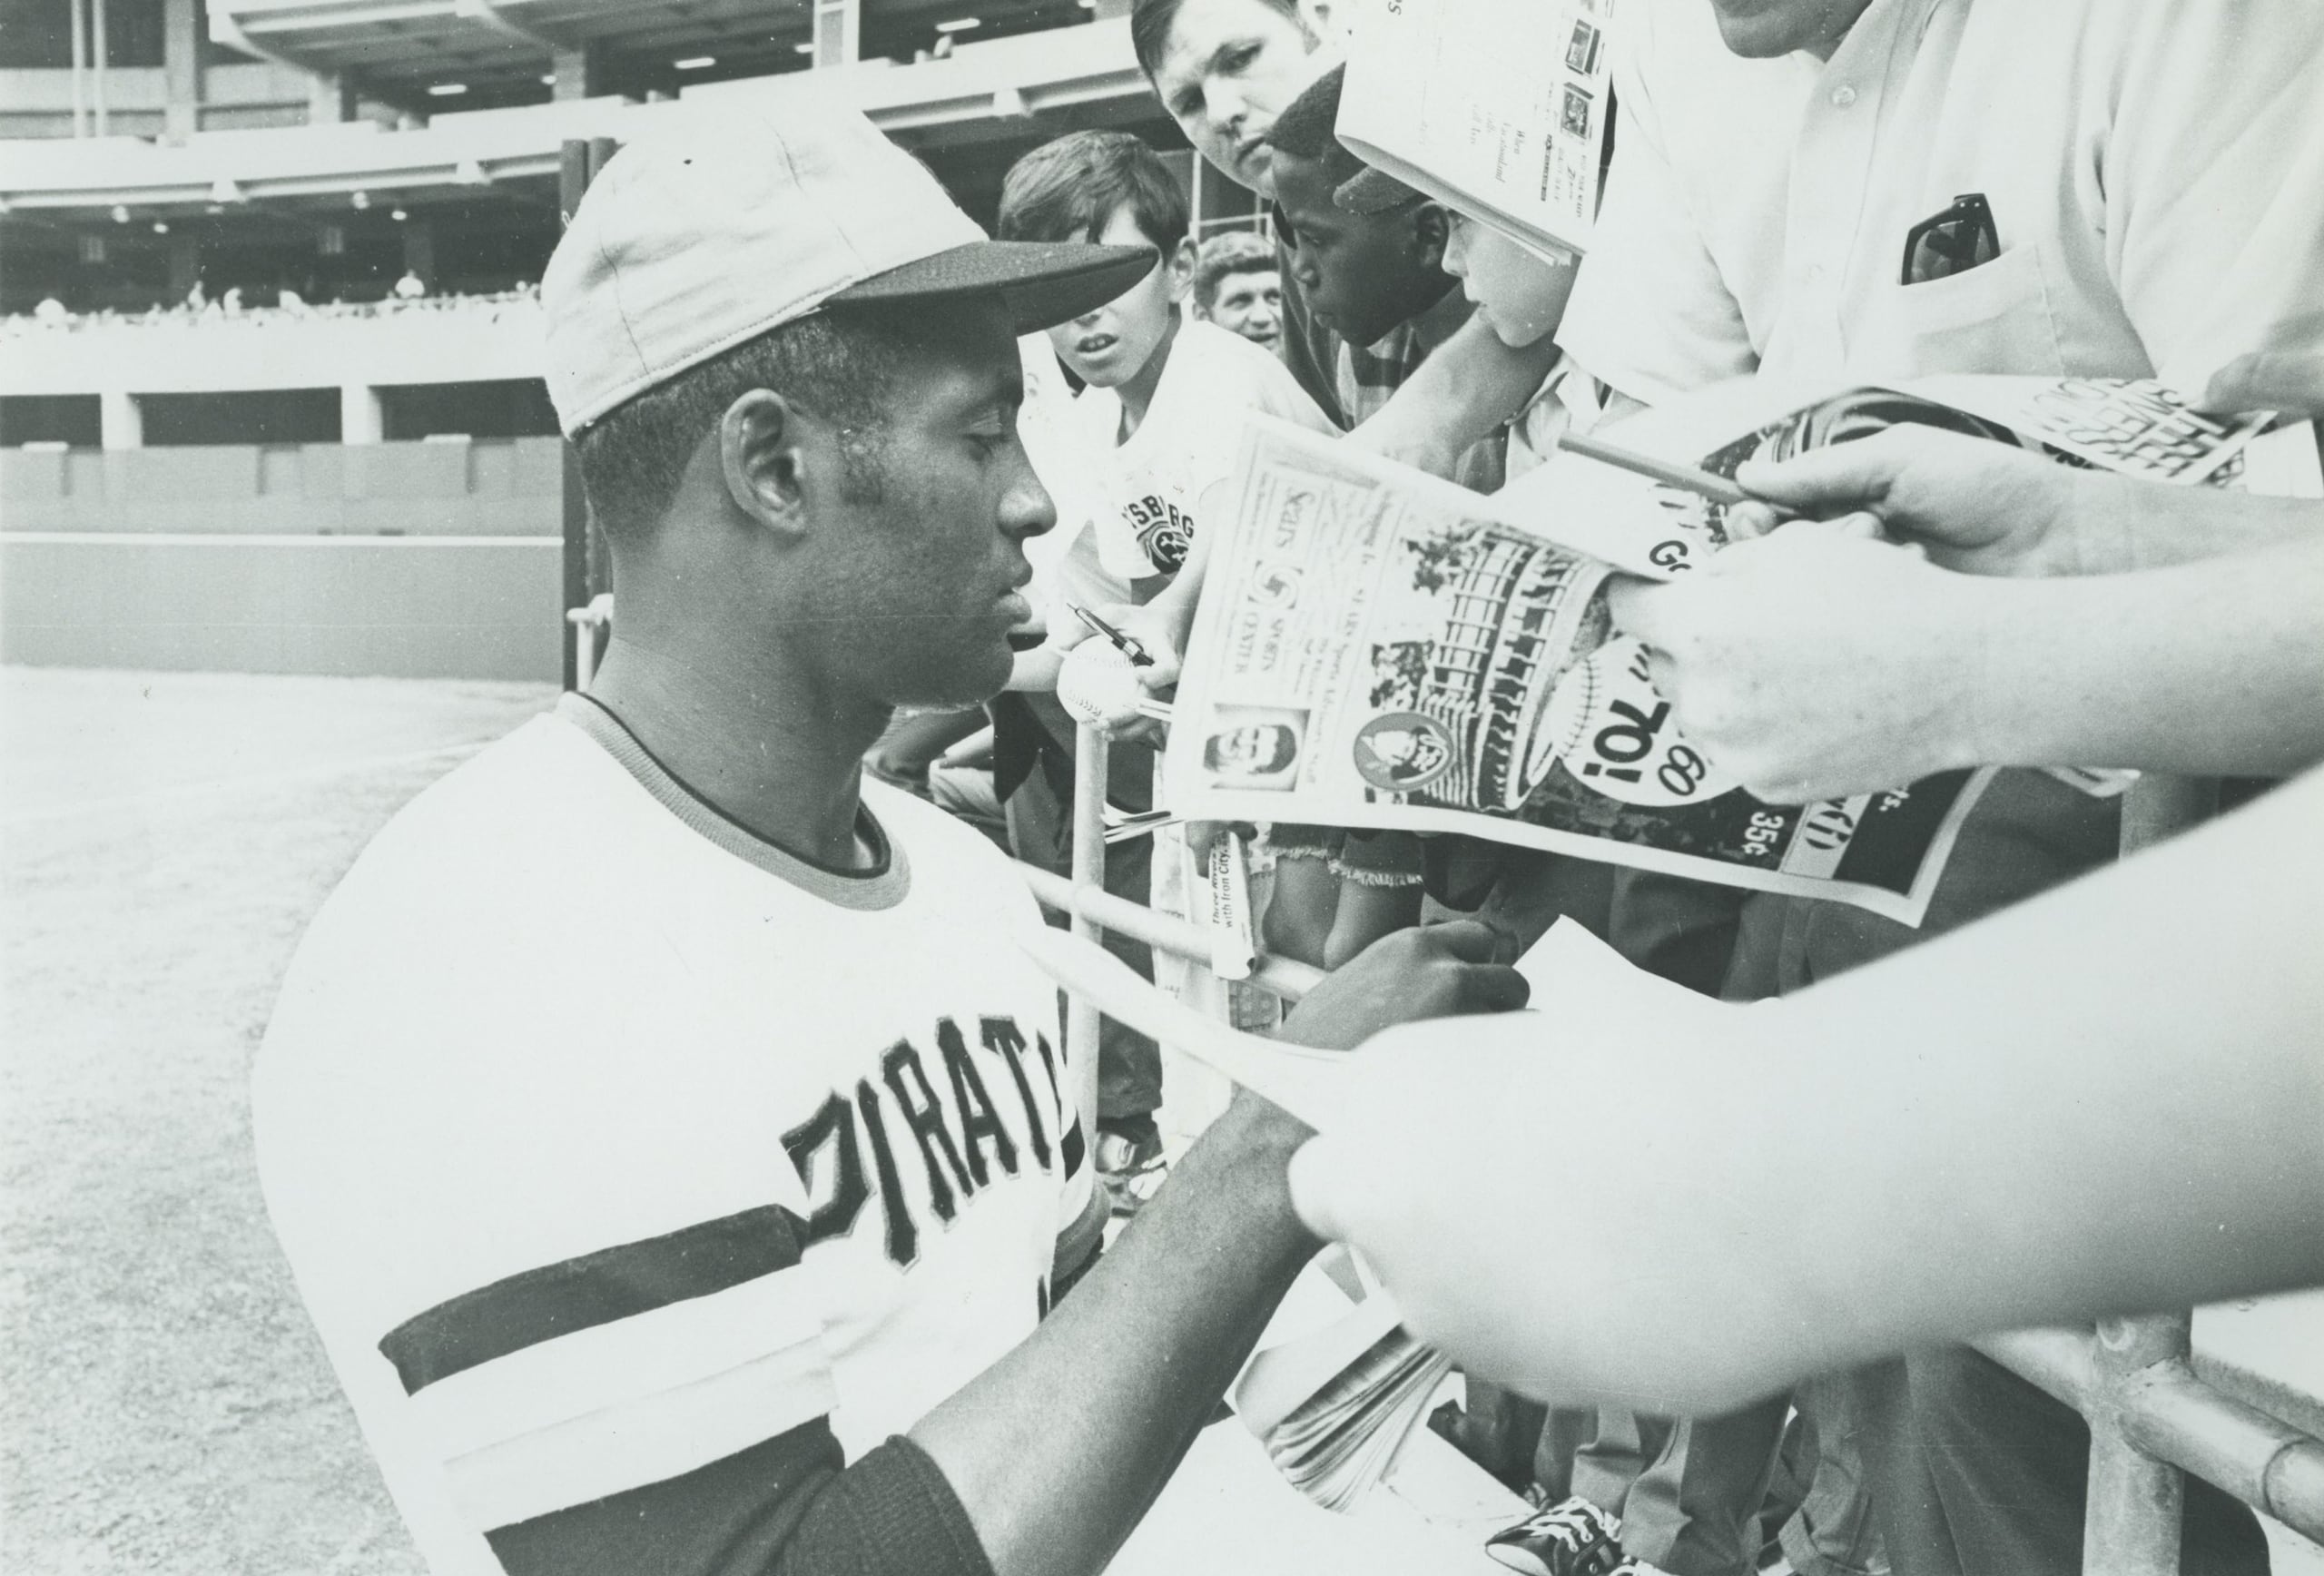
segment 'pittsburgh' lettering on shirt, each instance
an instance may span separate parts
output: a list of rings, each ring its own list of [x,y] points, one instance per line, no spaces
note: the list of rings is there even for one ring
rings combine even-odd
[[[1158,496],[1150,495],[1123,507],[1123,514],[1148,561],[1161,573],[1174,573],[1183,566],[1190,548],[1194,522],[1186,513]]]
[[[851,1233],[875,1189],[881,1198],[886,1255],[901,1267],[917,1258],[921,1223],[902,1183],[896,1155],[906,1145],[918,1150],[926,1184],[925,1212],[948,1226],[964,1203],[1001,1177],[1016,1177],[1027,1162],[1050,1172],[1060,1160],[1068,1177],[1082,1164],[1087,1146],[1078,1116],[1062,1091],[1058,1057],[1045,1035],[1036,1034],[1030,1049],[1013,1018],[984,1016],[977,1024],[980,1045],[1005,1064],[1024,1121],[1021,1133],[1012,1132],[958,1023],[940,1018],[934,1027],[935,1066],[911,1040],[899,1039],[881,1055],[878,1083],[868,1077],[831,1093],[814,1115],[785,1134],[783,1142],[810,1198],[802,1247]],[[1037,1057],[1040,1085],[1029,1066]],[[1051,1127],[1061,1121],[1064,1128],[1052,1138]]]

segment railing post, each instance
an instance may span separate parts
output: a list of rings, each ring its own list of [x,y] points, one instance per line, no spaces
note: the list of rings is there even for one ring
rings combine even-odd
[[[2125,1436],[2124,1406],[2159,1364],[2187,1362],[2191,1354],[2190,1312],[2102,1321],[2097,1325],[2093,1394],[2088,1413],[2091,1439],[2083,1570],[2109,1576],[2173,1576],[2179,1568],[2185,1477],[2179,1468],[2140,1453]],[[2217,780],[2148,773],[2133,783],[2122,797],[2119,852],[2125,858],[2198,824],[2217,812]]]
[[[1106,848],[1103,813],[1109,778],[1109,738],[1103,729],[1085,723],[1077,724],[1070,846],[1070,876],[1076,886],[1104,887]],[[1075,1069],[1078,1093],[1094,1145],[1098,1108],[1099,1014],[1096,1007],[1075,996],[1069,999],[1067,1026],[1068,1064]],[[1072,934],[1102,944],[1104,928],[1077,911],[1070,916]]]
[[[2191,1317],[2186,1312],[2144,1317],[2102,1320],[2097,1327],[2094,1388],[2088,1417],[2091,1439],[2083,1569],[2094,1576],[2177,1576],[2185,1478],[2179,1468],[2140,1453],[2124,1435],[2125,1405],[2153,1367],[2189,1357]]]

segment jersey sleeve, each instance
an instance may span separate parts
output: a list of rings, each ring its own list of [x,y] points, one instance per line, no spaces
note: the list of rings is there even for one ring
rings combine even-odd
[[[800,1222],[785,1208],[771,1206],[528,1270],[458,1295],[399,1324],[379,1340],[432,1463],[445,1474],[454,1501],[507,1576],[655,1571],[675,1576],[879,1576],[929,1571],[989,1576],[990,1566],[950,1485],[917,1445],[897,1437],[848,1467],[828,1421],[832,1389],[813,1319],[801,1316]]]

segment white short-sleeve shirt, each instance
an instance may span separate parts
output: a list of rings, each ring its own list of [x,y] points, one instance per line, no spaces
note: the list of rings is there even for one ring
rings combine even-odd
[[[1576,361],[1619,390],[1652,404],[1686,389],[1758,370],[1810,380],[1973,371],[2158,378],[2191,393],[2236,354],[2324,340],[2324,5],[2297,0],[1873,0],[1827,64],[1804,54],[1755,62],[1727,51],[1709,5],[1657,0],[1626,9],[1617,63],[1617,151],[1599,225],[1557,337]],[[1987,198],[2000,235],[1998,257],[1951,278],[1909,285],[1900,281],[1908,230],[1971,192]]]
[[[1191,547],[1204,492],[1233,471],[1249,412],[1257,411],[1326,434],[1336,431],[1275,354],[1206,322],[1187,321],[1179,328],[1144,421],[1126,441],[1118,439],[1122,409],[1113,390],[1089,387],[1076,400],[1076,428],[1094,461],[1101,492],[1092,521],[1098,560],[1106,572],[1127,581],[1174,573]]]

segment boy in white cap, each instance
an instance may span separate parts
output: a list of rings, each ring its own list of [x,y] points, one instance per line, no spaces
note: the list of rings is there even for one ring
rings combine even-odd
[[[762,113],[752,120],[683,120],[614,160],[575,216],[544,278],[550,389],[613,552],[621,619],[595,686],[489,748],[411,803],[373,842],[319,917],[291,970],[255,1076],[259,1161],[271,1214],[325,1345],[419,1545],[436,1571],[1088,1573],[1106,1563],[1194,1434],[1313,1242],[1289,1211],[1283,1167],[1305,1129],[1263,1101],[1242,1100],[1187,1157],[1166,1193],[1053,1315],[1054,1268],[1087,1262],[1090,1167],[1050,990],[1010,941],[1040,921],[998,852],[928,805],[860,778],[858,761],[898,707],[972,704],[1000,689],[1029,571],[1021,547],[1054,519],[1014,431],[1020,378],[1012,338],[1117,295],[1151,265],[1144,249],[989,243],[921,167],[850,112]],[[1401,938],[1309,999],[1287,1027],[1308,1042],[1352,1045],[1391,1019],[1522,999],[1480,926]]]

